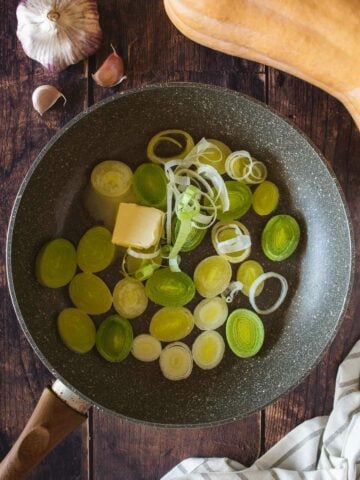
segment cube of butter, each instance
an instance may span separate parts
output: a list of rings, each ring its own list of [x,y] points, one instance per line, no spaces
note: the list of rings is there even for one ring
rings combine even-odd
[[[125,247],[132,247],[140,249],[146,249],[158,244],[160,240],[164,221],[164,212],[155,208],[143,206],[131,203],[120,203],[119,206],[111,243]]]

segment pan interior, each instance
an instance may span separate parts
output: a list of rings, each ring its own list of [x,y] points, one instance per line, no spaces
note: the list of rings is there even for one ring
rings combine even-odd
[[[190,425],[223,421],[243,417],[267,404],[292,387],[310,370],[336,332],[343,312],[351,282],[352,245],[348,216],[338,185],[319,154],[303,135],[269,109],[245,96],[217,88],[188,84],[157,86],[114,97],[73,122],[43,152],[23,185],[12,220],[9,239],[10,285],[20,321],[33,346],[49,368],[77,390],[101,407],[136,420],[167,425]],[[284,307],[272,315],[263,316],[266,333],[265,346],[257,357],[245,360],[238,359],[227,349],[223,362],[214,371],[205,371],[195,368],[190,378],[180,382],[171,382],[162,377],[158,365],[141,363],[131,357],[119,364],[106,363],[95,351],[85,355],[78,355],[69,351],[58,338],[55,319],[59,311],[70,304],[66,288],[54,290],[41,287],[34,278],[34,259],[41,245],[52,237],[63,236],[76,243],[86,229],[94,224],[82,207],[82,193],[94,165],[104,159],[120,159],[134,168],[146,160],[145,152],[147,141],[157,131],[169,128],[187,129],[197,140],[204,137],[221,139],[233,149],[246,149],[268,165],[270,179],[279,185],[281,196],[280,213],[292,213],[300,222],[302,233],[300,248],[288,261],[277,263],[266,260],[259,247],[259,233],[268,219],[248,213],[241,219],[253,234],[254,247],[250,258],[258,259],[267,271],[275,271],[285,275],[291,287]],[[203,247],[183,257],[183,267],[191,274],[197,262],[214,252],[208,239]],[[142,318],[132,320],[135,334],[147,331],[151,314],[157,309],[152,306]],[[110,271],[102,275],[112,288],[119,278],[117,263]],[[240,295],[231,308],[249,307],[246,297]],[[97,326],[104,317],[93,317]],[[190,344],[196,333],[184,341]],[[194,307],[198,298],[189,305]]]

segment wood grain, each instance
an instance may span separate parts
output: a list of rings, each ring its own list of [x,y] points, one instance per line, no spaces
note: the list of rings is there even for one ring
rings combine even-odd
[[[52,382],[51,376],[35,355],[20,329],[7,291],[5,265],[5,240],[8,221],[15,195],[26,172],[40,150],[59,128],[84,108],[87,83],[83,70],[83,64],[73,67],[59,76],[45,72],[42,66],[32,61],[26,57],[16,38],[15,2],[0,1],[0,186],[0,234],[1,238],[0,283],[1,312],[0,325],[0,458],[3,458],[20,433],[31,413],[44,387]],[[82,464],[86,462],[87,453],[81,451],[83,430],[78,430],[63,443],[38,468],[32,477],[37,480],[66,479],[71,480],[81,477]],[[58,86],[68,98],[68,106],[64,110],[60,104],[42,118],[32,109],[31,94],[36,86],[47,83]],[[84,441],[88,440],[85,434]]]
[[[337,101],[318,89],[289,75],[255,63],[215,52],[185,39],[166,18],[161,0],[100,0],[99,4],[104,34],[103,46],[96,58],[89,59],[90,74],[108,54],[111,42],[125,58],[128,80],[115,89],[104,89],[95,85],[87,75],[86,64],[75,65],[58,76],[46,73],[41,66],[26,58],[16,40],[15,3],[0,1],[0,228],[1,240],[0,279],[0,459],[5,455],[26,422],[44,386],[51,382],[51,376],[35,356],[18,326],[7,291],[4,258],[4,241],[11,207],[22,178],[39,151],[58,128],[88,105],[117,91],[148,83],[183,80],[221,85],[246,93],[269,104],[292,120],[305,131],[331,162],[346,194],[354,223],[356,236],[360,234],[360,136],[346,111]],[[39,480],[66,479],[114,480],[120,478],[128,480],[156,479],[185,456],[208,455],[227,455],[249,465],[261,451],[266,450],[297,424],[315,415],[326,414],[331,410],[336,369],[339,363],[360,333],[360,323],[356,320],[360,314],[360,251],[358,246],[355,285],[349,310],[337,337],[319,365],[300,386],[264,411],[244,421],[208,429],[182,430],[163,430],[135,424],[94,411],[90,415],[90,421],[64,442],[39,466],[31,478]],[[33,88],[43,83],[51,83],[59,87],[69,99],[65,110],[59,105],[41,118],[32,110],[30,99]]]

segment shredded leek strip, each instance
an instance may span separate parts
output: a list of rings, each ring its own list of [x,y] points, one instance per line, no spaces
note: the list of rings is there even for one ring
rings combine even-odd
[[[187,238],[180,251],[183,252],[188,252],[197,248],[203,239],[206,233],[206,230],[201,228],[197,228],[193,221],[191,223],[191,230]],[[179,232],[180,222],[178,218],[174,226],[174,238],[176,238]]]
[[[249,296],[249,291],[251,286],[255,279],[265,272],[264,271],[261,265],[256,261],[252,260],[248,260],[243,262],[238,269],[236,277],[238,282],[239,281],[243,283],[242,293],[247,296]],[[259,296],[263,289],[264,284],[262,282],[255,291],[255,296]]]
[[[260,216],[264,216],[268,215],[273,212],[276,208],[278,204],[279,200],[279,191],[277,186],[273,182],[265,181],[259,185],[258,185],[253,194],[252,201],[254,211]]]
[[[181,196],[178,197],[176,208],[176,214],[180,223],[179,229],[176,238],[175,242],[169,254],[169,265],[171,270],[179,273],[180,269],[177,260],[177,256],[191,233],[192,226],[191,224],[192,218],[198,214],[200,210],[200,205],[196,198],[198,190],[195,186],[188,186]]]
[[[211,235],[213,245],[217,253],[227,259],[231,263],[240,263],[246,259],[251,253],[251,239],[250,234],[246,226],[239,222],[234,221],[232,222],[219,222],[213,227]]]
[[[190,153],[194,146],[194,141],[190,134],[185,131],[178,129],[169,129],[160,132],[153,136],[150,140],[147,147],[147,155],[148,159],[154,163],[160,164],[175,159],[182,159],[186,157]],[[163,142],[167,142],[177,146],[181,151],[175,155],[164,157],[159,156],[156,152],[157,147]],[[179,136],[184,137],[185,145],[173,138],[173,136]]]
[[[245,150],[236,151],[227,157],[225,164],[226,172],[233,180],[241,181],[250,184],[258,184],[263,182],[267,176],[267,169],[264,163],[255,159]]]
[[[235,151],[228,156],[226,160],[225,165],[226,172],[230,178],[234,180],[241,181],[246,181],[249,176],[252,172],[252,167],[253,161],[251,155],[245,149],[240,151]]]
[[[141,259],[152,259],[158,257],[160,253],[160,249],[159,248],[153,252],[148,253],[140,251],[134,250],[133,248],[129,247],[127,250],[127,254],[136,258]]]
[[[208,139],[209,146],[203,152],[199,157],[199,161],[202,163],[208,164],[212,166],[222,175],[226,173],[225,165],[226,159],[231,153],[231,151],[229,147],[221,141],[212,139]]]
[[[139,281],[125,278],[119,281],[116,285],[113,292],[113,304],[116,311],[122,316],[129,319],[136,318],[144,313],[148,305],[148,299],[146,295],[144,285]]]
[[[194,281],[196,288],[200,295],[206,298],[214,297],[222,293],[228,286],[230,282],[232,271],[230,264],[223,256],[210,256],[201,261],[197,266],[194,272]]]
[[[200,368],[206,370],[212,369],[218,366],[222,360],[225,352],[225,343],[223,337],[216,331],[205,331],[196,338],[192,347],[192,351],[193,359],[196,365]]]
[[[255,313],[250,310],[244,309],[237,309],[231,313],[227,321],[226,328],[226,336],[228,344],[234,354],[241,358],[247,358],[256,355],[262,347],[264,340],[264,327],[262,321]]]
[[[271,218],[266,225],[262,233],[261,243],[264,254],[271,260],[276,261],[281,261],[286,259],[292,255],[298,246],[300,239],[300,228],[295,218],[289,215],[278,215]]]
[[[187,155],[184,159],[188,162],[190,162],[193,164],[199,164],[200,162],[199,158],[207,149],[211,147],[210,143],[204,138],[202,138],[198,143],[194,145],[192,149]]]
[[[122,263],[121,272],[126,278],[135,278],[136,280],[143,281],[149,278],[154,272],[157,269],[161,266],[162,258],[160,248],[153,252],[148,253],[139,251],[129,248],[123,257]],[[149,254],[149,258],[143,258],[148,256]],[[153,254],[156,253],[156,256]]]
[[[279,308],[285,299],[288,291],[288,284],[286,279],[281,275],[277,273],[273,272],[268,272],[261,275],[255,279],[250,288],[249,293],[249,300],[252,307],[257,313],[264,314],[268,314],[272,313]],[[266,309],[260,309],[257,305],[255,300],[256,292],[257,288],[269,278],[275,278],[279,280],[281,284],[281,292],[278,299],[276,301],[272,306]]]
[[[176,381],[188,378],[192,372],[193,366],[193,360],[191,352],[188,346],[181,342],[175,342],[166,346],[161,353],[159,362],[161,370],[165,378]]]
[[[176,175],[185,178],[189,178],[191,182],[191,180],[195,180],[199,182],[207,191],[210,196],[214,196],[213,188],[211,186],[198,172],[190,169],[185,168],[181,168],[177,170],[176,171]]]
[[[172,211],[173,197],[174,193],[172,184],[168,183],[167,186],[167,201],[166,222],[166,240],[168,244],[171,244],[172,218]]]
[[[225,323],[228,315],[228,307],[226,302],[223,298],[216,296],[216,297],[204,299],[195,307],[194,313],[194,317],[195,325],[201,330],[214,330],[218,328]]]
[[[248,178],[244,181],[249,184],[259,184],[266,180],[267,176],[267,168],[265,164],[263,162],[253,159],[254,161],[252,165],[252,170],[249,174]]]
[[[204,164],[198,167],[198,173],[202,174],[212,182],[217,192],[217,195],[215,200],[220,199],[222,212],[226,213],[230,208],[230,204],[229,193],[226,184],[223,179],[221,175],[219,174],[215,168],[210,165]]]
[[[149,334],[141,334],[134,338],[131,352],[134,357],[138,360],[145,362],[151,362],[159,358],[162,350],[161,342]]]
[[[231,303],[234,299],[235,295],[243,289],[243,285],[242,282],[238,281],[234,281],[229,284],[229,285],[225,291],[221,294],[221,297],[224,298],[227,303]]]
[[[149,330],[152,336],[163,342],[171,342],[183,339],[185,337],[190,334],[194,326],[194,318],[190,310],[184,307],[163,307],[154,314],[150,323]]]

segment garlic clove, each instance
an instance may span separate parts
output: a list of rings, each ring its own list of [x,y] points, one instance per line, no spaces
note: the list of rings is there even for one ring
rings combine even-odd
[[[105,60],[99,68],[92,77],[97,84],[103,87],[113,87],[119,84],[127,78],[124,74],[124,65],[123,60],[117,53],[114,47],[111,45],[113,51]]]
[[[27,56],[39,62],[46,68],[53,71],[61,71],[71,64],[75,64],[96,52],[100,45],[102,37],[102,33],[99,23],[99,17],[96,0],[20,0],[16,13],[18,22],[17,29],[17,35]]]
[[[38,112],[41,116],[48,110],[62,97],[64,100],[63,106],[66,104],[66,97],[57,89],[53,86],[49,85],[41,85],[35,89],[32,95],[32,101],[34,109]]]

